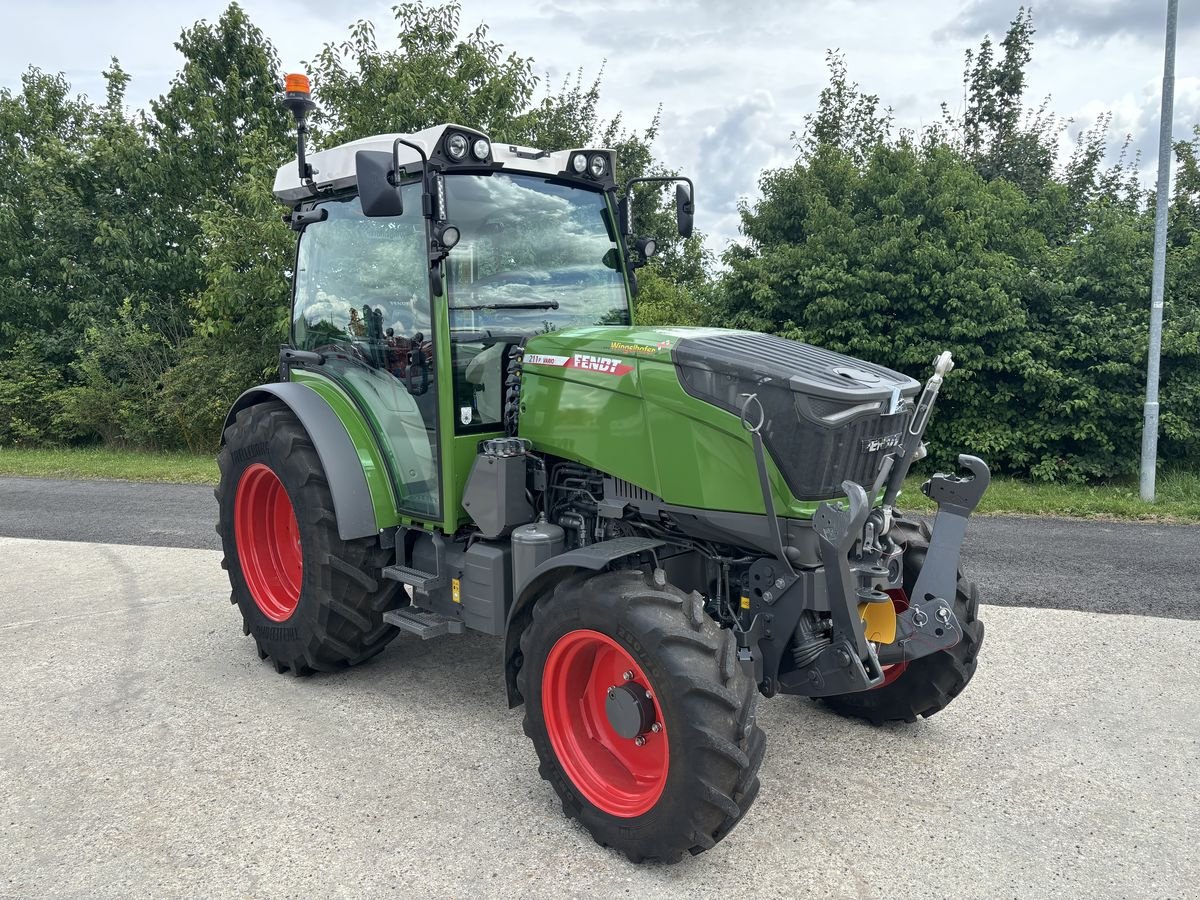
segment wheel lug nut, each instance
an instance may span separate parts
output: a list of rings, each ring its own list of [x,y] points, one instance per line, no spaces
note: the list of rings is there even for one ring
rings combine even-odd
[[[646,744],[646,739],[643,735],[638,735],[634,741],[636,746],[641,747]]]
[[[630,681],[633,679],[634,675],[631,670],[628,670],[623,673],[623,679],[626,681]]]
[[[651,700],[652,698],[651,692],[647,690],[647,691],[644,692],[646,700]]]
[[[652,723],[652,725],[650,730],[654,733],[661,733],[661,726],[658,722]]]

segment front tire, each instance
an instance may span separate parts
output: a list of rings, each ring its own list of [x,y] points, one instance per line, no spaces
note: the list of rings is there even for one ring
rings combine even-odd
[[[756,686],[737,661],[734,634],[720,629],[704,612],[702,600],[668,584],[661,569],[650,575],[637,571],[569,575],[534,605],[532,620],[520,639],[523,663],[517,677],[526,708],[524,729],[538,750],[540,774],[555,788],[567,816],[579,820],[599,844],[620,850],[633,861],[677,862],[685,852],[696,854],[715,846],[741,819],[757,795],[765,738],[755,721]]]
[[[282,402],[269,401],[239,411],[226,431],[218,460],[221,476],[215,495],[219,505],[218,533],[221,537],[231,584],[231,601],[242,613],[244,633],[254,637],[260,658],[270,659],[277,671],[305,675],[318,671],[332,671],[360,663],[380,652],[398,631],[382,621],[383,612],[407,601],[398,584],[378,578],[390,555],[372,537],[344,542],[338,534],[332,496],[315,447],[296,415]]]
[[[897,675],[885,670],[885,682],[875,689],[823,698],[826,704],[840,715],[863,719],[877,725],[890,722],[915,722],[918,716],[928,718],[948,706],[965,688],[975,674],[978,654],[984,638],[984,624],[979,618],[979,594],[975,583],[963,578],[960,572],[954,602],[954,611],[963,631],[962,640],[954,646],[891,668],[900,670]],[[929,533],[927,527],[906,521],[896,525],[896,539],[905,544],[903,582],[905,593],[911,595],[928,550]]]

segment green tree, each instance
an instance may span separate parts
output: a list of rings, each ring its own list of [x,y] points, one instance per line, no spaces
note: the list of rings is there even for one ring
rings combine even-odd
[[[831,55],[831,81],[806,125],[795,164],[763,175],[761,201],[742,210],[744,241],[727,252],[718,318],[738,325],[776,332],[879,361],[920,378],[939,349],[952,349],[959,367],[947,383],[931,433],[938,463],[963,447],[983,454],[1004,469],[1046,479],[1085,479],[1130,473],[1136,465],[1145,366],[1152,214],[1132,161],[1106,166],[1107,118],[1083,132],[1071,160],[1059,167],[1050,151],[1053,117],[1022,110],[1021,101],[1033,33],[1027,14],[1022,10],[1002,44],[1003,58],[996,60],[988,40],[968,62],[968,109],[960,124],[892,138],[878,100],[850,84],[840,57]],[[1200,412],[1200,323],[1197,313],[1195,232],[1197,184],[1194,142],[1176,147],[1182,166],[1172,214],[1172,246],[1168,261],[1170,303],[1164,342],[1164,454],[1196,462]]]
[[[103,258],[115,260],[127,270],[119,294],[85,291],[74,313],[79,339],[73,384],[62,392],[63,418],[81,432],[111,442],[164,446],[210,446],[215,437],[197,443],[194,433],[201,416],[184,414],[231,403],[239,390],[231,388],[229,365],[244,380],[260,377],[269,342],[253,353],[218,353],[204,342],[250,319],[255,335],[262,338],[261,317],[273,315],[276,326],[284,308],[281,292],[231,294],[223,306],[213,303],[213,284],[230,284],[226,223],[242,229],[239,249],[244,259],[258,261],[277,250],[269,244],[252,245],[264,235],[247,226],[265,217],[263,170],[280,162],[288,146],[287,119],[277,101],[278,61],[273,47],[237,4],[230,4],[215,24],[202,21],[183,31],[176,46],[185,61],[166,92],[150,104],[151,116],[129,120],[120,107],[127,78],[115,65],[95,153],[101,160],[95,169],[116,182],[121,203],[107,209],[98,222],[96,243]],[[122,151],[140,140],[140,156]],[[183,383],[191,393],[190,399],[179,396]],[[278,272],[282,257],[270,256]]]
[[[50,75],[32,67],[23,74],[21,92],[0,89],[0,166],[6,174],[0,185],[0,349],[13,346],[19,338],[37,344],[41,356],[59,367],[72,357],[72,342],[66,322],[78,279],[86,278],[91,229],[79,187],[88,177],[80,148],[90,140],[95,128],[95,112],[85,98],[71,96],[70,86],[62,75]]]

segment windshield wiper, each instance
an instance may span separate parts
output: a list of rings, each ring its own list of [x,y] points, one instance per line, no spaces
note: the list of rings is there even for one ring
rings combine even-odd
[[[491,310],[524,309],[555,310],[559,309],[559,302],[554,300],[522,303],[455,305],[450,308],[457,310]]]

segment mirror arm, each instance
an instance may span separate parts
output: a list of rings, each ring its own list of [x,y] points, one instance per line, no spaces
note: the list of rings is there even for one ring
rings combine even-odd
[[[641,176],[630,179],[626,184],[623,191],[628,195],[631,187],[635,184],[644,183],[653,183],[668,184],[672,183],[683,182],[687,184],[690,192],[694,193],[694,185],[691,179],[686,176]]]
[[[421,145],[402,138],[396,138],[393,143],[393,169],[398,179],[401,168],[399,162],[399,146],[405,146],[416,151],[422,161],[422,215],[427,221],[435,220],[435,210],[432,183],[432,175],[427,154]],[[444,287],[441,271],[441,262],[447,255],[434,235],[430,230],[427,238],[430,244],[429,261],[429,281],[432,296],[439,296],[443,294]]]
[[[418,144],[402,138],[396,138],[393,144],[393,170],[397,179],[401,170],[399,162],[399,147],[402,145],[415,150],[419,155],[422,162],[422,215],[429,220],[433,217],[433,199],[430,178],[429,160],[424,148]]]

